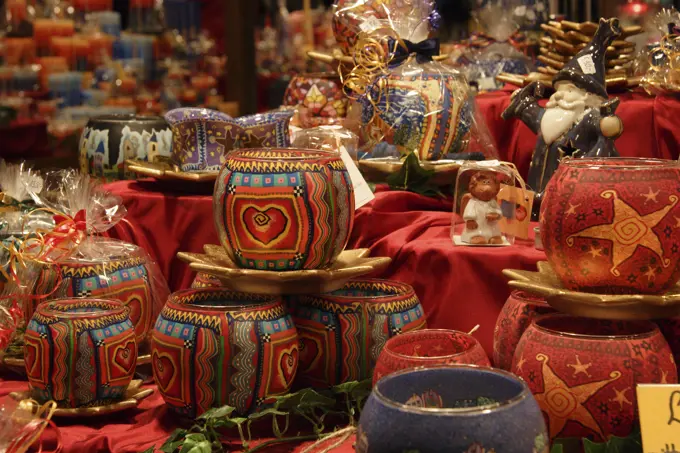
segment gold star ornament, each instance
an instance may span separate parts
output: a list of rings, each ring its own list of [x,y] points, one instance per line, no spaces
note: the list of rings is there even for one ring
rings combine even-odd
[[[574,239],[578,237],[602,240],[608,240],[612,242],[612,266],[609,271],[615,276],[620,276],[619,266],[633,255],[638,247],[645,247],[655,253],[660,259],[664,267],[670,266],[670,259],[665,258],[661,243],[653,229],[657,225],[663,220],[668,213],[678,203],[678,197],[674,195],[669,196],[669,204],[658,210],[644,216],[638,213],[635,209],[619,198],[618,192],[608,189],[600,194],[603,199],[613,199],[614,217],[611,223],[593,226],[571,235],[567,238],[566,242],[569,247],[574,246]]]

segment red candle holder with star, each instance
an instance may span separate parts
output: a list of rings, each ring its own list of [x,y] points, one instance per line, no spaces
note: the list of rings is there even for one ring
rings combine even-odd
[[[546,189],[540,215],[541,237],[549,262],[564,285],[573,290],[606,294],[660,294],[669,289],[680,277],[680,162],[666,160],[636,158],[588,158],[563,160]]]
[[[655,324],[648,321],[611,321],[583,318],[561,314],[548,314],[535,319],[520,340],[513,359],[512,372],[525,380],[538,402],[545,417],[551,439],[560,438],[587,438],[602,442],[612,435],[623,437],[629,436],[637,423],[636,385],[650,383],[678,383],[678,376],[670,347]]]

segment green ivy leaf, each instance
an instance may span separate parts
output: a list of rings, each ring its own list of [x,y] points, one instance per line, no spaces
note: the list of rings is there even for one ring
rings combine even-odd
[[[607,443],[596,443],[591,441],[587,439],[583,439],[583,443],[584,453],[607,453]]]
[[[170,436],[160,448],[163,453],[174,453],[177,448],[181,446],[188,431],[184,429],[175,429]]]
[[[351,394],[354,389],[360,384],[359,381],[352,381],[344,383],[332,387],[331,389],[332,393],[337,394]]]
[[[267,408],[254,413],[253,413],[249,415],[248,419],[253,420],[259,419],[269,415],[287,415],[287,412],[285,412],[278,410],[274,408]]]
[[[148,449],[141,452],[142,453],[154,453],[155,451],[155,446],[153,446],[149,448]]]
[[[399,172],[388,176],[387,181],[390,188],[394,190],[405,190],[427,196],[436,196],[442,193],[429,182],[434,174],[434,170],[426,170],[422,167],[416,154],[411,152],[405,159]]]
[[[184,441],[184,439],[172,442],[167,442],[159,449],[164,453],[174,453],[177,449],[183,445]]]
[[[372,379],[367,379],[360,382],[352,389],[351,395],[355,400],[360,401],[368,397],[372,391]]]
[[[550,452],[551,453],[563,453],[563,448],[562,444],[554,444],[551,449]]]
[[[281,411],[302,410],[306,410],[318,407],[326,407],[331,408],[335,406],[336,400],[332,398],[322,395],[314,390],[307,388],[294,393],[277,397],[274,404],[274,408]]]
[[[219,419],[223,418],[228,417],[235,411],[235,408],[227,405],[218,408],[214,408],[207,411],[200,415],[196,420],[204,420]]]

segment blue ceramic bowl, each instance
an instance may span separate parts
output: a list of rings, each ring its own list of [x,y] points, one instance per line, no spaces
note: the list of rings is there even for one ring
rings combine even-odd
[[[357,436],[356,453],[400,453],[414,451],[421,453],[439,453],[443,452],[460,453],[548,453],[549,442],[541,410],[525,383],[512,374],[496,369],[465,365],[458,365],[406,370],[386,376],[377,383],[362,412]]]

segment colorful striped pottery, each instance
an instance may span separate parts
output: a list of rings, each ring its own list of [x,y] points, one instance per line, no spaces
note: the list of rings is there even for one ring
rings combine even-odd
[[[541,410],[524,382],[506,371],[468,365],[455,365],[405,370],[386,376],[377,383],[362,410],[357,434],[356,453],[401,453],[408,452],[431,453],[451,452],[462,453],[548,453],[549,443]]]
[[[520,340],[513,359],[512,372],[526,381],[544,413],[551,438],[588,438],[598,442],[607,440],[612,435],[623,437],[629,436],[637,424],[636,385],[641,384],[678,383],[677,371],[670,347],[655,324],[647,321],[608,321],[577,317],[556,313],[535,318]]]
[[[233,151],[229,154],[216,182],[213,200],[215,226],[223,246],[234,263],[243,268],[277,271],[287,271],[324,268],[334,262],[347,243],[354,219],[354,200],[353,187],[345,166],[339,154],[323,151],[295,149],[245,149]]]
[[[298,107],[304,110],[305,122],[301,125],[306,128],[310,128],[325,125],[334,124],[338,119],[346,117],[349,104],[349,100],[344,94],[340,76],[336,73],[320,73],[316,74],[300,74],[292,78],[285,92],[283,105],[288,106]]]
[[[495,367],[510,371],[516,347],[523,333],[529,326],[534,318],[541,315],[556,312],[553,308],[542,298],[520,291],[513,291],[501,310],[496,322],[493,341],[493,362]]]
[[[406,333],[392,338],[385,344],[378,358],[373,375],[374,386],[382,377],[401,370],[411,368],[458,364],[466,364],[490,367],[490,362],[486,353],[479,342],[471,335],[453,330],[433,329],[426,329]]]
[[[152,341],[152,365],[154,378],[167,405],[181,415],[193,418],[213,407],[231,405],[242,415],[260,407],[269,397],[288,393],[298,368],[298,337],[294,324],[280,298],[232,292],[208,288],[184,290],[171,294],[156,323]]]
[[[360,381],[371,377],[378,356],[390,337],[426,327],[426,319],[421,305],[412,287],[404,283],[394,281],[373,279],[352,280],[341,289],[327,294],[288,297],[290,309],[300,336],[300,366],[295,386],[323,388],[351,381]]]
[[[27,326],[25,336],[24,361],[32,397],[42,403],[53,399],[62,407],[77,407],[108,404],[123,397],[133,377],[137,359],[137,347],[133,326],[129,318],[129,309],[119,302],[93,299],[64,299],[40,304]]]

